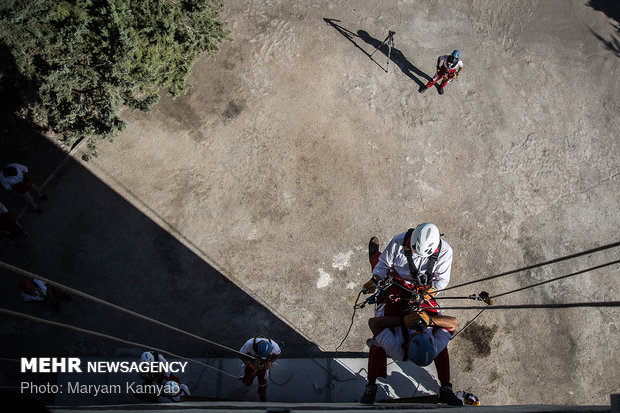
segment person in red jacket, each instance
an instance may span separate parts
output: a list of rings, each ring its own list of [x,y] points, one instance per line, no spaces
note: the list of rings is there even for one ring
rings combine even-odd
[[[460,58],[461,54],[459,50],[454,50],[451,55],[443,55],[438,57],[436,68],[436,75],[428,82],[426,86],[421,86],[418,92],[422,93],[435,84],[441,79],[439,93],[444,94],[444,87],[453,80],[457,78],[463,67],[463,63]]]

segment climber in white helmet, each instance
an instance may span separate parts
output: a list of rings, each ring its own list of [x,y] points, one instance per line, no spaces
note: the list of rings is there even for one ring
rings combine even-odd
[[[372,270],[372,278],[364,284],[363,291],[372,294],[382,282],[388,278],[415,286],[424,298],[421,308],[432,316],[441,316],[440,311],[431,307],[437,307],[434,297],[438,291],[446,288],[450,280],[453,251],[449,244],[443,240],[437,227],[431,223],[423,223],[394,237],[381,253],[377,237],[372,237],[369,243],[369,257]],[[368,370],[368,382],[360,401],[365,404],[373,404],[377,390],[376,379],[387,375],[387,358],[384,349],[372,344],[369,351]],[[450,382],[450,366],[447,346],[434,357],[440,385],[440,402],[455,405],[462,405],[461,401],[456,398]],[[409,309],[406,300],[395,301],[387,299],[378,300],[374,317],[402,317]]]

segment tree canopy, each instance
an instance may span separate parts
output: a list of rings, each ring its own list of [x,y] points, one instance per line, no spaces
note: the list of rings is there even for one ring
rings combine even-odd
[[[228,34],[225,24],[218,19],[223,3],[215,0],[4,0],[0,3],[0,91],[4,97],[13,100],[13,107],[23,118],[33,122],[41,128],[56,133],[66,145],[71,145],[83,138],[88,138],[89,155],[95,154],[97,139],[112,139],[126,124],[118,115],[121,105],[147,112],[159,99],[159,91],[165,89],[175,98],[189,89],[187,79],[197,58],[204,52],[208,57],[216,52],[220,43]]]

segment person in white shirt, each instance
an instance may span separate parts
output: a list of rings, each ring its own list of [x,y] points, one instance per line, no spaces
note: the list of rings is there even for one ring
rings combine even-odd
[[[448,344],[451,338],[451,332],[457,327],[457,321],[455,317],[432,314],[424,311],[418,311],[402,317],[386,316],[370,318],[368,323],[374,337],[373,342],[384,349],[391,358],[397,361],[411,361],[420,366],[428,366],[433,360],[435,355],[441,352]]]
[[[440,353],[446,348],[457,325],[457,318],[424,311],[416,311],[403,316],[382,316],[369,319],[369,326],[373,334],[372,344],[381,348],[395,361],[411,361],[420,366],[427,366],[434,360],[436,355]],[[373,404],[376,393],[376,384],[368,384],[360,402],[365,404]],[[440,402],[455,405],[462,405],[462,401],[452,394],[455,397],[442,397],[440,388]]]
[[[437,83],[441,79],[439,91],[440,95],[444,93],[444,87],[453,80],[457,78],[463,67],[463,62],[460,58],[461,54],[459,50],[454,50],[451,55],[443,55],[438,57],[436,68],[436,74],[425,86],[421,86],[419,90],[421,94]]]
[[[239,356],[243,362],[244,375],[240,377],[241,382],[247,386],[251,386],[255,377],[258,377],[258,394],[261,401],[266,401],[267,379],[268,372],[274,361],[281,355],[281,350],[278,344],[274,341],[268,338],[262,337],[255,337],[246,341],[239,351],[245,355]]]
[[[12,163],[5,166],[0,173],[0,184],[8,191],[12,191],[22,195],[27,202],[36,212],[41,213],[41,210],[30,193],[33,189],[37,195],[37,199],[44,200],[48,198],[43,194],[42,194],[37,185],[32,181],[27,167],[17,163]]]
[[[424,223],[403,233],[396,235],[381,253],[376,237],[372,237],[369,246],[369,255],[372,271],[372,278],[364,284],[364,291],[370,293],[375,291],[377,284],[381,285],[388,277],[398,277],[402,282],[414,286],[425,298],[421,305],[424,308],[439,306],[434,298],[438,291],[446,288],[450,280],[453,251],[450,245],[443,239],[437,227],[431,223]],[[375,382],[378,377],[387,377],[387,358],[384,349],[371,344],[369,351],[368,368],[368,383],[364,398],[367,402],[374,402]],[[446,347],[435,356],[435,364],[440,382],[440,394],[444,401],[456,402],[450,381],[450,366],[448,350]],[[407,300],[394,301],[390,299],[382,299],[377,302],[375,317],[386,316],[403,316],[409,308]],[[428,312],[439,315],[437,310],[429,308]]]

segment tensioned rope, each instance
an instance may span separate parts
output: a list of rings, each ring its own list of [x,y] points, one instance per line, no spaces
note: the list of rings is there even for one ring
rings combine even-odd
[[[0,260],[0,267],[26,277],[35,278],[51,285],[73,294],[112,308],[117,310],[154,323],[180,333],[187,335],[205,342],[244,356],[248,356],[247,355],[237,350],[215,342],[178,328],[149,317],[98,298],[83,292],[46,278],[14,266]]]
[[[108,339],[132,346],[138,347],[149,348],[161,353],[169,355],[176,358],[187,360],[217,371],[228,376],[238,379],[238,377],[222,370],[216,368],[200,361],[178,355],[166,350],[150,346],[140,343],[130,341],[112,336],[107,334],[85,329],[54,321],[44,319],[22,313],[9,310],[4,308],[0,308],[0,312],[5,314],[23,318],[38,322],[60,327],[88,334]]]
[[[616,307],[620,306],[620,302],[616,301],[610,302],[592,302],[570,303],[532,304],[508,305],[496,305],[492,306],[488,303],[485,307],[477,306],[470,306],[466,307],[462,306],[441,307],[442,310],[467,310],[471,309],[480,310],[474,318],[467,322],[465,326],[451,337],[451,340],[455,338],[471,325],[482,313],[488,309],[496,309],[500,310],[511,309],[540,309],[545,308],[550,309],[565,308],[588,307]],[[451,288],[455,288],[502,276],[553,263],[610,248],[620,245],[620,243],[613,243],[605,246],[560,258],[537,264],[524,268],[507,272],[467,283],[461,284]],[[491,299],[504,296],[538,286],[591,271],[620,263],[620,260],[610,262],[592,267],[523,287],[519,288],[489,297]],[[464,299],[475,299],[475,295],[471,297],[444,297],[440,299],[451,299],[455,300]],[[440,291],[445,291],[451,289],[450,287]],[[440,307],[432,307],[438,309]]]
[[[590,271],[613,265],[620,263],[620,260],[613,261],[583,270],[579,271],[569,274],[544,281],[520,288],[499,294],[493,296],[490,298],[495,298],[507,295],[538,286],[551,282],[581,274]]]
[[[474,322],[486,309],[517,309],[540,308],[560,308],[583,307],[617,307],[619,302],[585,302],[583,303],[566,303],[544,304],[504,305],[500,306],[487,304],[487,306],[473,306],[429,307],[429,309],[458,310],[480,310],[478,314],[472,319],[459,331],[453,335],[451,339],[455,338]],[[437,291],[440,292],[456,288],[503,276],[554,263],[618,246],[620,242],[617,242],[593,249],[540,263],[519,269],[506,272],[455,286]],[[620,263],[620,260],[617,260],[551,279],[492,296],[491,299],[511,294],[548,283]],[[361,290],[358,296],[349,328],[345,336],[336,350],[342,345],[348,336],[353,324],[357,302],[362,292]],[[440,300],[467,300],[476,299],[476,296],[469,296],[465,297],[436,297]]]
[[[446,288],[438,291],[439,292],[447,291],[453,289],[481,282],[524,271],[559,262],[600,251],[620,246],[620,241],[596,248],[584,251],[566,256],[535,264],[521,268],[490,276]]]
[[[586,307],[613,307],[620,306],[620,302],[593,302],[571,303],[534,304],[490,306],[488,302],[486,307],[476,307],[472,306],[468,307],[441,307],[441,309],[448,310],[452,310],[475,309],[480,311],[474,318],[467,322],[465,326],[451,337],[451,340],[455,338],[473,323],[482,313],[488,309],[516,309],[563,308]],[[498,294],[489,298],[495,298],[508,295],[514,293],[555,281],[573,276],[604,267],[620,263],[620,260],[611,262],[572,273],[513,290]],[[444,297],[444,299],[463,299],[467,298],[471,299],[473,297]]]
[[[617,264],[620,264],[620,260],[617,260],[610,262],[575,272],[533,284],[513,290],[499,294],[489,297],[492,299],[521,291],[538,286],[562,279],[567,278],[587,272]],[[466,297],[438,297],[438,299],[445,300],[459,300],[472,299],[472,296]]]
[[[488,304],[487,307],[483,308],[476,316],[466,323],[466,325],[459,331],[452,335],[453,336],[449,339],[452,340],[459,335],[473,323],[489,306]]]
[[[604,302],[586,302],[564,303],[533,304],[500,305],[484,306],[459,306],[437,307],[428,307],[424,309],[456,310],[480,310],[484,309],[493,310],[520,309],[549,309],[564,308],[587,307],[620,307],[620,301],[608,301]]]

